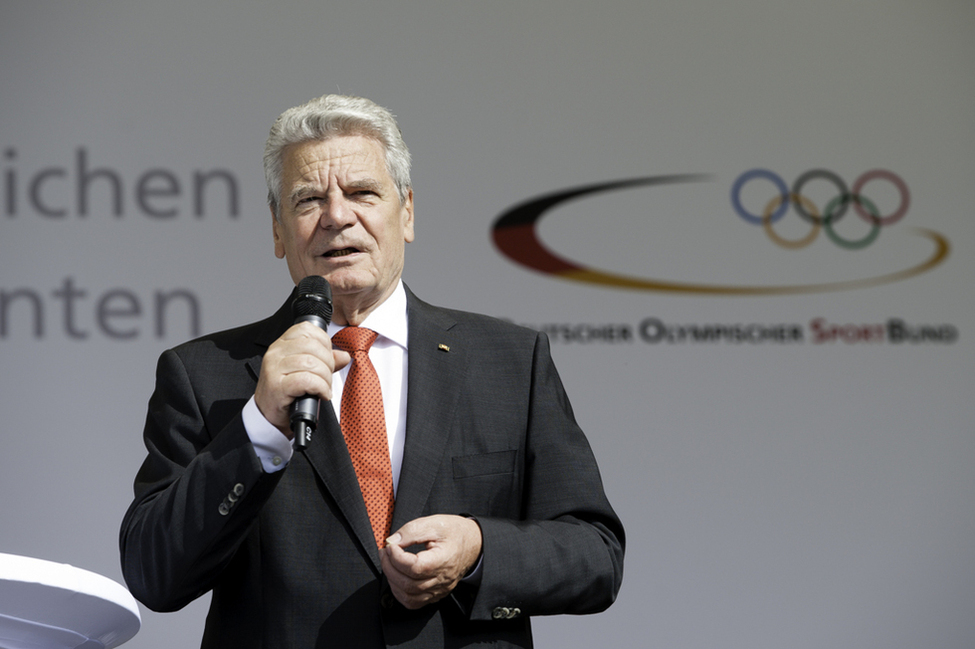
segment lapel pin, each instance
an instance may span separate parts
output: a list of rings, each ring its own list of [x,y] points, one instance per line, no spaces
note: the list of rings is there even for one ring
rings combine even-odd
[[[445,344],[442,343],[438,344],[438,349],[445,352],[449,352],[450,351],[450,347]]]

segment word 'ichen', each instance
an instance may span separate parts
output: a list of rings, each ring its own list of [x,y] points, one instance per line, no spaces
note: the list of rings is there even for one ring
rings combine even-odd
[[[3,195],[0,208],[8,219],[31,213],[52,219],[110,213],[118,219],[134,210],[152,219],[170,219],[189,213],[201,219],[211,208],[207,201],[212,201],[226,210],[227,217],[237,218],[239,211],[239,184],[233,173],[224,169],[194,170],[184,179],[173,170],[156,167],[138,174],[134,181],[126,179],[126,174],[112,167],[91,165],[86,147],[78,147],[75,152],[73,165],[53,165],[27,171],[18,165],[18,151],[13,148],[4,149],[1,187]]]

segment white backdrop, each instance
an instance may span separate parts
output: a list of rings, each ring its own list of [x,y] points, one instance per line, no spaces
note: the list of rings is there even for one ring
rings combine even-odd
[[[2,446],[0,551],[65,562],[118,579],[117,532],[143,452],[140,434],[158,353],[194,335],[261,318],[281,303],[290,287],[287,269],[273,256],[260,160],[267,129],[281,110],[328,91],[364,95],[394,110],[414,155],[418,240],[407,248],[406,282],[427,301],[485,312],[535,326],[612,325],[632,336],[615,342],[555,339],[554,355],[628,534],[625,580],[618,602],[603,615],[535,621],[538,647],[797,648],[968,649],[975,645],[975,435],[974,222],[975,110],[975,5],[965,0],[650,2],[636,0],[495,2],[464,6],[441,2],[170,2],[7,0],[0,5],[0,407]],[[842,250],[823,235],[803,250],[784,250],[736,214],[730,199],[734,179],[754,167],[772,170],[789,185],[806,170],[829,169],[850,185],[868,169],[889,169],[909,186],[910,210],[864,250]],[[708,174],[708,181],[588,195],[547,211],[536,229],[548,248],[579,265],[651,280],[740,286],[803,285],[873,277],[918,265],[935,249],[915,228],[937,231],[952,247],[943,264],[904,280],[855,290],[749,297],[657,292],[581,283],[527,269],[501,254],[490,239],[494,220],[516,204],[550,192],[612,180],[683,173]],[[203,600],[174,615],[143,612],[143,631],[127,646],[154,649],[197,646],[207,604]],[[792,342],[692,342],[678,336],[705,325],[751,325],[799,330]],[[945,332],[947,340],[895,343],[886,327],[892,319]],[[886,215],[900,198],[890,183],[871,181],[862,192]],[[741,194],[755,213],[777,192],[758,179]],[[867,330],[868,340],[817,342],[814,320],[850,336]],[[675,341],[647,342],[639,332],[649,318],[672,328]],[[806,229],[792,211],[774,226],[782,237],[798,238]],[[840,236],[860,238],[868,226],[849,215]],[[832,188],[814,180],[808,194],[823,209]]]

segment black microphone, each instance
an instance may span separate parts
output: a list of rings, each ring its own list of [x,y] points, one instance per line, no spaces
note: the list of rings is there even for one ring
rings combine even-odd
[[[330,284],[321,276],[307,276],[298,285],[297,294],[291,306],[295,324],[308,321],[325,331],[331,320],[333,309]],[[294,435],[294,446],[296,450],[304,450],[310,442],[312,433],[316,430],[319,418],[320,400],[317,396],[306,395],[297,399],[292,403],[290,411],[290,427]]]

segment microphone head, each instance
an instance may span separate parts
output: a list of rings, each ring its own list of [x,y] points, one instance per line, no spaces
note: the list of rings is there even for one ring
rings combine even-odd
[[[298,285],[297,294],[292,305],[292,311],[295,319],[304,316],[314,316],[322,319],[328,324],[331,320],[333,309],[330,285],[325,278],[318,276],[308,276],[301,280]]]

